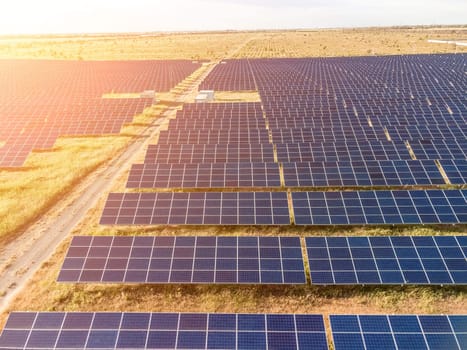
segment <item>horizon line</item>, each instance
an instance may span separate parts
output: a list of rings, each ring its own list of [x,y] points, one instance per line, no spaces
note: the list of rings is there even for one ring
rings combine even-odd
[[[112,35],[116,36],[121,35],[149,35],[147,36],[158,34],[189,34],[230,33],[253,32],[283,32],[306,31],[333,30],[344,30],[379,29],[401,29],[424,28],[448,28],[453,27],[457,29],[467,29],[467,24],[408,24],[404,25],[363,26],[359,27],[352,26],[332,27],[284,28],[279,28],[243,29],[234,29],[192,30],[163,30],[151,31],[107,32],[65,32],[23,33],[18,33],[0,34],[0,38],[36,37],[87,36],[101,36]]]

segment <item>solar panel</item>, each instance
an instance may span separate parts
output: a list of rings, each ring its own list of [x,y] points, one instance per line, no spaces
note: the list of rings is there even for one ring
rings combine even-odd
[[[176,163],[180,164],[193,163],[239,163],[244,162],[255,163],[257,162],[270,163],[274,162],[273,144],[250,144],[240,143],[238,144],[193,144],[149,145],[144,162],[152,164],[157,163],[172,164]]]
[[[434,140],[422,140],[410,141],[411,147],[417,159],[467,159],[467,140],[465,139],[455,140],[457,139],[436,139]]]
[[[136,283],[183,283],[206,284],[306,284],[300,240],[298,237],[263,237],[209,236],[178,237],[104,236],[75,236],[71,243],[58,278],[58,282]]]
[[[113,193],[109,194],[100,222],[103,225],[199,225],[286,225],[290,224],[287,194],[283,192],[210,192],[176,193],[170,192],[166,193]]]
[[[443,169],[451,184],[462,185],[467,184],[467,160],[463,159],[459,159],[453,160],[446,159],[444,160],[438,160]]]
[[[454,224],[467,222],[467,190],[396,190],[392,191],[361,191],[309,192],[293,192],[292,196],[295,224],[300,225],[355,225],[378,224]]]
[[[279,162],[325,162],[348,161],[394,160],[411,160],[410,155],[406,147],[403,143],[397,143],[377,141],[349,141],[344,142],[326,143],[322,142],[308,143],[277,144],[277,158]]]
[[[134,164],[130,172],[126,188],[208,188],[277,187],[281,186],[279,167],[278,163],[221,163],[199,164]]]
[[[323,317],[319,315],[267,314],[164,313],[112,313],[98,312],[94,313],[62,312],[11,312],[0,337],[0,348],[5,349],[19,348],[25,350],[42,348],[57,349],[130,349],[250,349],[324,350],[328,349]]]
[[[317,187],[366,186],[394,186],[417,185],[438,185],[445,184],[444,179],[434,161],[428,160],[421,161],[415,160],[401,160],[397,161],[387,160],[389,161],[330,162],[283,163],[283,167],[285,186],[292,187]]]
[[[429,350],[440,349],[459,350],[467,348],[467,315],[330,315],[330,321],[334,346],[335,350],[360,350],[413,349],[425,349]]]
[[[227,91],[256,90],[254,77],[248,60],[224,60],[221,64],[217,65],[204,81],[201,84],[200,89],[213,89],[219,91]]]
[[[156,144],[233,144],[238,143],[261,144],[259,143],[265,144],[269,143],[269,135],[267,129],[238,129],[228,129],[218,130],[206,129],[188,130],[170,129],[166,131],[161,131]]]
[[[324,285],[335,284],[434,284],[436,285],[455,284],[463,285],[467,284],[467,236],[394,236],[392,237],[306,237],[306,244],[312,284],[320,284]]]

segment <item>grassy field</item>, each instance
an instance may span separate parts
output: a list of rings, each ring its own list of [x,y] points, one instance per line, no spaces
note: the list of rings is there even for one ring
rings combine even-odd
[[[467,39],[467,26],[455,28],[423,28],[419,27],[394,29],[382,28],[290,31],[283,32],[273,31],[245,32],[150,34],[138,34],[77,37],[38,37],[0,38],[0,58],[25,58],[91,60],[102,60],[123,59],[127,60],[156,59],[219,59],[224,57],[233,49],[246,42],[246,45],[233,56],[239,58],[286,57],[351,56],[397,54],[466,52],[467,47],[428,43],[427,39]]]

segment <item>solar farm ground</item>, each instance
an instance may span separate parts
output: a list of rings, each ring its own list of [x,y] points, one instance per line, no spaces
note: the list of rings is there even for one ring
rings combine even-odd
[[[128,167],[120,171],[107,190],[95,194],[97,201],[80,219],[78,225],[69,228],[72,233],[65,240],[52,242],[57,247],[51,256],[45,253],[36,260],[37,272],[31,267],[17,273],[30,276],[18,286],[2,286],[0,297],[8,296],[10,289],[18,291],[0,315],[0,328],[4,325],[8,312],[15,310],[54,311],[123,311],[287,313],[356,314],[467,314],[466,286],[341,286],[325,287],[308,285],[288,286],[176,285],[135,285],[57,284],[56,279],[73,235],[118,235],[193,236],[197,235],[218,236],[267,236],[290,235],[302,237],[315,236],[466,235],[466,225],[448,226],[317,227],[284,226],[280,227],[248,226],[163,226],[159,227],[133,226],[106,227],[99,224],[108,193],[127,191]],[[82,38],[27,38],[3,39],[0,43],[0,57],[17,58],[108,59],[186,58],[217,59],[227,57],[253,57],[359,56],[372,54],[402,54],[462,51],[466,49],[425,43],[427,38],[458,38],[460,33],[465,36],[465,28],[418,29],[411,29],[290,32],[219,33],[215,35],[193,34],[162,35],[153,37],[117,36]],[[163,97],[163,101],[143,116],[138,117],[118,135],[101,137],[61,138],[49,152],[32,152],[22,170],[0,171],[0,207],[5,218],[0,225],[0,242],[21,251],[22,238],[26,235],[37,235],[39,243],[41,234],[54,227],[31,225],[46,214],[60,220],[61,211],[53,206],[59,199],[65,197],[79,198],[80,194],[72,191],[87,178],[92,182],[108,164],[125,150],[151,122],[161,117],[170,106],[178,106],[181,100],[192,103],[193,95],[189,93],[201,70]],[[257,94],[226,93],[221,97],[226,101],[257,101]],[[1,261],[0,274],[8,274],[16,259],[13,253],[10,260]],[[144,162],[146,148],[142,148],[127,164]],[[159,139],[155,132],[147,142],[153,144]]]

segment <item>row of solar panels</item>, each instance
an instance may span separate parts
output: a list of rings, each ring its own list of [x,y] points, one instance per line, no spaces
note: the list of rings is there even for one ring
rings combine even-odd
[[[349,122],[344,125],[332,126],[326,120],[321,126],[301,127],[296,127],[292,125],[284,125],[288,128],[276,128],[268,121],[272,144],[315,142],[336,142],[354,138],[360,140],[377,140],[386,141],[388,137],[392,140],[423,140],[452,139],[461,140],[466,138],[465,132],[461,127],[454,125],[429,125],[391,126],[385,129],[361,125],[356,126]],[[239,122],[234,128],[220,129],[214,128],[182,129],[174,128],[161,132],[157,144],[199,144],[204,143],[208,144],[235,143],[270,143],[269,131],[264,128],[253,129],[243,122]],[[286,119],[286,123],[290,123],[294,120]],[[339,123],[343,122],[340,118]]]
[[[209,188],[282,187],[346,187],[375,186],[442,185],[447,183],[457,185],[467,184],[467,160],[442,160],[438,163],[445,175],[443,176],[435,161],[429,160],[400,160],[398,161],[321,162],[277,163],[175,163],[152,163],[134,164],[131,168],[127,183],[127,188]],[[285,183],[281,184],[281,168]]]
[[[274,162],[274,147],[277,153],[277,161],[282,162],[354,161],[369,160],[409,160],[413,158],[406,143],[374,140],[359,140],[361,141],[333,142],[314,142],[273,144],[267,143],[253,143],[209,144],[205,143],[195,144],[165,144],[149,145],[144,163],[201,163]],[[416,159],[442,160],[447,159],[458,159],[463,160],[467,159],[467,140],[440,139],[438,140],[422,140],[412,141],[408,144]]]
[[[103,225],[280,225],[291,225],[291,213],[296,225],[322,225],[425,224],[452,224],[467,223],[467,190],[390,190],[386,191],[372,191],[292,192],[290,213],[287,192],[194,192],[126,193],[112,193],[108,196],[100,222]]]
[[[306,280],[300,237],[181,236],[176,237],[124,236],[75,236],[71,242],[58,278],[58,282],[184,284],[305,284]],[[363,237],[305,237],[305,248],[307,252],[311,283],[319,285],[354,284],[431,284],[437,285],[452,284],[460,285],[467,284],[467,236],[423,236]]]
[[[331,347],[326,335],[326,328],[323,316],[314,314],[255,314],[185,313],[57,312],[12,312],[0,336],[0,349],[73,349],[78,350],[95,349],[181,349],[204,350],[208,349],[241,350],[311,350],[327,350]],[[460,350],[467,348],[467,315],[329,315],[330,330],[334,350],[391,350],[395,349]]]

